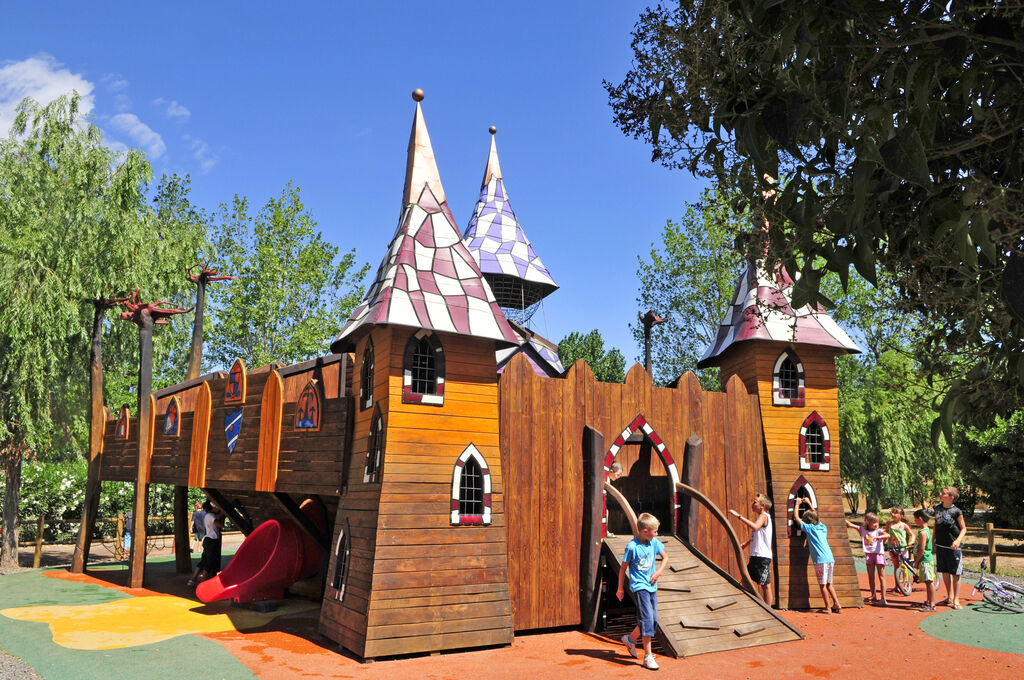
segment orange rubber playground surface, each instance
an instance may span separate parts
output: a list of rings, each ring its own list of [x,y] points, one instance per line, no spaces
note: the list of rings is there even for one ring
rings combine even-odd
[[[510,647],[360,663],[316,633],[317,603],[294,598],[270,614],[199,602],[169,565],[150,564],[146,589],[131,590],[120,587],[125,573],[118,568],[98,568],[81,577],[60,569],[26,572],[0,577],[0,648],[32,666],[46,679],[184,678],[393,678],[460,679],[521,678],[563,680],[567,675],[622,679],[647,674],[615,638],[566,630],[518,635]],[[936,614],[924,615],[909,607],[923,600],[923,585],[908,598],[893,596],[891,606],[847,609],[839,616],[790,611],[783,614],[803,631],[807,640],[681,659],[659,655],[662,676],[674,678],[864,678],[866,674],[905,678],[995,679],[1024,677],[1024,615],[1005,613],[970,597],[971,584],[965,583],[962,611],[941,607]],[[860,577],[866,594],[866,575]]]

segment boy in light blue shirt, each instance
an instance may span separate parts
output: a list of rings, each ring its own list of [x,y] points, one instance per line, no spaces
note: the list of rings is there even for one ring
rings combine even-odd
[[[638,624],[631,633],[622,637],[622,641],[632,657],[637,658],[636,647],[637,638],[642,638],[644,651],[643,667],[656,671],[659,667],[651,649],[651,641],[655,633],[655,627],[657,620],[657,581],[669,563],[664,544],[656,538],[660,523],[658,519],[649,513],[642,513],[637,520],[638,535],[627,545],[620,568],[617,595],[618,599],[622,600],[624,596],[624,580],[628,571],[630,587],[636,601]],[[655,571],[655,562],[658,555],[662,555],[662,566]]]
[[[825,524],[820,522],[817,511],[811,504],[808,498],[802,497],[799,501],[793,517],[798,529],[802,530],[806,535],[820,590],[824,603],[824,608],[819,612],[827,614],[832,612],[841,613],[841,607],[833,583],[834,564],[835,560],[827,539],[827,528]],[[803,504],[807,505],[809,509],[803,514],[802,520],[799,511]],[[830,611],[829,604],[829,595],[833,603]]]

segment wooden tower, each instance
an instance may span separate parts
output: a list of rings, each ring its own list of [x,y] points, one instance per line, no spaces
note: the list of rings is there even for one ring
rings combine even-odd
[[[464,246],[445,197],[420,105],[423,93],[417,90],[400,223],[373,284],[331,348],[354,353],[353,391],[357,396],[352,449],[336,520],[321,625],[321,632],[363,658],[511,643],[513,632],[498,434],[499,414],[495,350],[518,343],[472,256]]]
[[[759,400],[764,439],[767,478],[773,503],[776,599],[781,608],[803,609],[819,602],[819,593],[805,538],[791,522],[797,498],[807,495],[818,508],[820,517],[829,529],[829,543],[836,560],[834,584],[843,606],[864,606],[847,537],[839,471],[840,446],[835,355],[860,352],[856,345],[822,308],[806,306],[797,310],[791,306],[793,280],[781,266],[769,277],[759,264],[750,264],[741,276],[729,312],[720,327],[716,339],[697,366],[720,366],[723,385],[735,374]]]

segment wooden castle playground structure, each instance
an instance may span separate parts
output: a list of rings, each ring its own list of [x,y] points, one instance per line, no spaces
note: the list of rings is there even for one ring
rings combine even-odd
[[[810,496],[830,530],[829,542],[836,557],[835,584],[843,606],[863,606],[843,520],[834,355],[858,349],[821,309],[789,307],[791,281],[783,269],[769,277],[754,263],[742,274],[732,307],[702,365],[721,365],[724,392],[705,392],[690,372],[668,387],[656,387],[640,364],[629,370],[624,384],[600,383],[582,360],[564,371],[551,344],[505,316],[523,312],[557,288],[510,209],[493,137],[479,200],[464,237],[457,228],[439,178],[418,97],[409,148],[402,216],[373,284],[326,356],[292,366],[234,367],[157,391],[149,397],[149,422],[141,423],[124,407],[104,422],[98,479],[201,487],[247,536],[266,520],[292,520],[323,553],[321,569],[302,589],[321,595],[320,633],[363,659],[510,643],[515,632],[569,626],[596,629],[601,608],[614,593],[603,564],[616,568],[637,513],[650,512],[659,518],[672,565],[659,584],[659,636],[667,652],[682,656],[802,638],[802,634],[754,595],[736,533],[722,514],[727,507],[747,509],[754,494],[768,489],[774,503],[775,586],[781,608],[806,608],[819,597],[806,543],[790,522],[796,498]],[[268,554],[243,553],[245,542],[232,561],[271,562]],[[613,462],[621,463],[626,475],[610,484],[607,474]],[[299,508],[306,499],[320,509],[321,523]],[[83,519],[84,554],[94,528]]]

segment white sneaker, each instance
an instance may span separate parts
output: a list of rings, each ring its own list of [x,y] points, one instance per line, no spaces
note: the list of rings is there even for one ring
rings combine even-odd
[[[647,654],[644,659],[643,663],[643,667],[647,669],[654,670],[658,670],[659,666],[657,663],[653,654]]]
[[[621,640],[627,649],[628,653],[634,658],[637,658],[636,644],[635,643],[628,634],[622,636]]]

